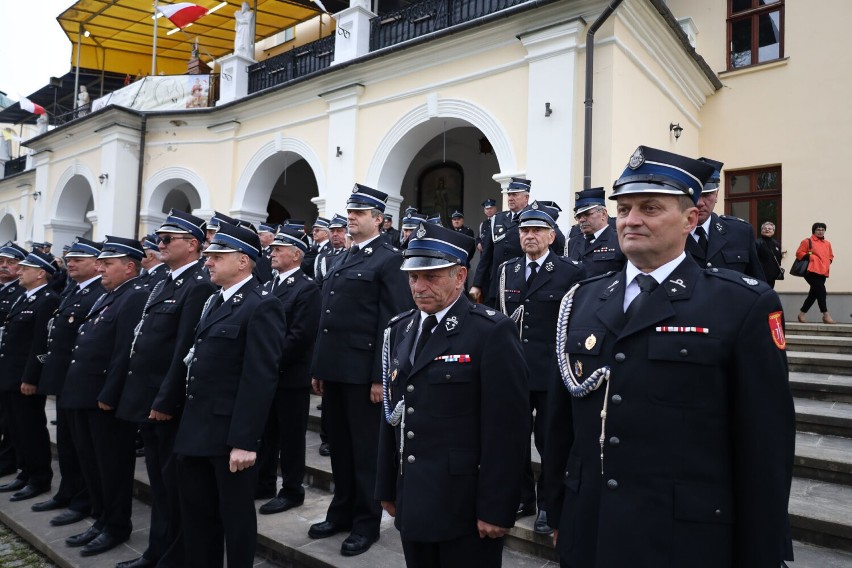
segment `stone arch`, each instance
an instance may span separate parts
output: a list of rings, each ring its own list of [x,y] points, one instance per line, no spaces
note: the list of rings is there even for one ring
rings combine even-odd
[[[239,179],[232,203],[230,214],[255,223],[264,222],[267,218],[267,206],[276,183],[286,169],[300,160],[304,160],[315,179],[318,195],[323,195],[326,188],[326,179],[323,167],[318,155],[311,146],[299,139],[283,137],[279,134],[275,139],[263,145],[248,162]]]
[[[379,144],[369,167],[365,183],[393,195],[399,201],[401,184],[411,161],[423,145],[442,132],[455,128],[472,126],[481,131],[491,144],[501,171],[517,171],[517,159],[507,132],[497,119],[473,103],[458,99],[432,99],[408,112],[394,124]]]
[[[16,218],[15,213],[5,207],[0,213],[0,243],[5,243],[8,241],[17,241],[18,237]]]
[[[154,173],[145,183],[143,189],[143,205],[140,211],[140,219],[144,233],[149,233],[158,228],[166,218],[169,209],[174,208],[184,210],[189,209],[193,214],[197,214],[203,218],[212,214],[213,209],[208,186],[202,177],[194,171],[185,167],[169,167]]]
[[[49,215],[50,222],[46,224],[45,228],[52,231],[55,250],[59,250],[63,246],[72,242],[77,235],[92,239],[96,233],[97,214],[96,205],[98,199],[96,177],[90,169],[76,162],[60,175],[54,192]]]

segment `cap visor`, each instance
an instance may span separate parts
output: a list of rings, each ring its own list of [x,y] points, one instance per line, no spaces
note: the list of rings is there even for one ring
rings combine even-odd
[[[539,227],[552,229],[553,227],[545,221],[541,220],[527,220],[529,221],[524,221],[519,224],[519,228],[532,227]]]
[[[400,269],[404,271],[429,270],[437,269],[454,266],[459,266],[459,264],[451,262],[445,259],[421,256],[412,256],[404,259]]]
[[[231,253],[244,252],[239,250],[226,246],[216,243],[212,243],[205,249],[204,253]],[[242,254],[247,254],[246,252]]]
[[[608,197],[611,201],[622,195],[648,193],[693,197],[686,192],[667,185],[638,182],[636,183],[629,183],[614,189],[612,194]]]

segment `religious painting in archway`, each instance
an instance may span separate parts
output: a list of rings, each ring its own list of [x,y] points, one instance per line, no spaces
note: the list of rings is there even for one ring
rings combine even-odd
[[[460,165],[452,162],[447,162],[432,166],[424,170],[418,181],[418,210],[431,217],[439,213],[443,226],[449,226],[452,213],[457,210],[463,211],[464,193],[463,183],[464,179],[463,171]]]

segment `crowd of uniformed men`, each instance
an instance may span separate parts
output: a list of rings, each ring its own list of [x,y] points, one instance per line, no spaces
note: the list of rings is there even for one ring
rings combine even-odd
[[[0,473],[17,475],[0,487],[15,502],[50,492],[53,473],[45,410],[46,395],[55,396],[59,483],[50,499],[33,504],[33,511],[59,511],[49,522],[57,526],[93,519],[65,542],[87,556],[110,550],[130,537],[134,464],[140,437],[151,488],[151,526],[144,555],[119,563],[118,568],[253,565],[256,536],[255,498],[263,500],[259,513],[274,514],[302,505],[310,392],[322,395],[322,455],[330,455],[335,491],[324,520],[305,528],[312,539],[348,532],[339,549],[344,557],[364,553],[379,537],[382,510],[395,517],[408,567],[501,566],[503,537],[518,517],[535,514],[534,531],[551,535],[564,567],[778,566],[791,555],[786,509],[791,478],[793,425],[780,301],[763,280],[750,225],[713,212],[722,164],[639,146],[609,196],[616,201],[616,218],[608,215],[603,187],[577,192],[568,242],[555,223],[561,210],[554,202],[530,201],[531,181],[514,178],[506,190],[509,210],[497,213],[493,198],[482,203],[486,217],[475,235],[456,211],[450,228],[411,207],[397,232],[385,211],[386,193],[356,183],[342,215],[315,219],[309,239],[302,221],[257,226],[217,213],[207,221],[174,209],[157,231],[141,240],[111,235],[99,243],[80,237],[58,259],[49,254],[50,243],[35,243],[31,253],[11,242],[0,248],[0,414],[3,440]],[[530,433],[542,462],[537,480],[532,467]],[[480,260],[469,284],[468,269],[477,250]]]

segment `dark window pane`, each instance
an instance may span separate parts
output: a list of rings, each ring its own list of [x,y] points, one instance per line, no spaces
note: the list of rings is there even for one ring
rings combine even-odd
[[[763,6],[777,4],[781,1],[779,0],[759,0],[758,2],[758,6]]]
[[[732,0],[731,5],[731,13],[734,14],[752,8],[753,0]]]
[[[767,221],[773,222],[776,226],[776,230],[780,221],[778,213],[778,208],[779,204],[777,198],[757,199],[757,216],[758,226]]]
[[[767,171],[757,173],[757,191],[774,190],[778,190],[779,172],[777,171]]]
[[[752,61],[751,48],[751,18],[731,22],[731,68],[736,68],[751,65]]]
[[[749,221],[749,217],[750,213],[751,205],[750,201],[743,201],[739,202],[731,202],[731,215],[747,221]]]
[[[750,192],[750,182],[751,176],[747,175],[730,175],[728,193],[731,194],[742,194]]]
[[[781,36],[780,25],[780,11],[775,11],[759,16],[758,25],[759,41],[758,58],[758,62],[771,61],[780,57],[780,40]]]

